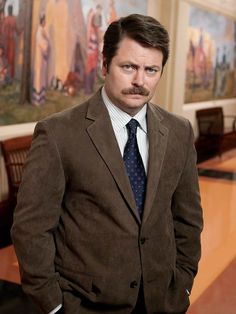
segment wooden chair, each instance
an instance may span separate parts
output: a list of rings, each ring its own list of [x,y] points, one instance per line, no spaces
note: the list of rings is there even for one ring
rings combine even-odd
[[[16,198],[22,176],[22,169],[29,149],[31,145],[32,139],[32,135],[28,135],[14,138],[12,138],[2,141],[1,142],[1,147],[6,169],[8,181],[9,191],[9,201],[14,208],[16,204]]]
[[[0,201],[0,249],[11,244],[10,229],[12,224],[13,216],[13,209],[11,208],[8,200],[2,200],[4,201]]]
[[[230,115],[224,115],[222,107],[215,107],[213,108],[202,109],[196,111],[196,115],[198,126],[199,134],[195,144],[198,155],[198,162],[200,162],[216,155],[221,156],[223,152],[232,149],[236,147],[236,116]],[[226,119],[230,121],[228,123]]]

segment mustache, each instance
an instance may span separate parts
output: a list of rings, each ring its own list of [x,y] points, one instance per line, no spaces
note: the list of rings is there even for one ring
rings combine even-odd
[[[141,86],[133,86],[135,87],[124,89],[122,90],[122,94],[127,95],[133,95],[138,94],[144,96],[148,96],[150,94],[149,90],[148,90],[145,88]]]

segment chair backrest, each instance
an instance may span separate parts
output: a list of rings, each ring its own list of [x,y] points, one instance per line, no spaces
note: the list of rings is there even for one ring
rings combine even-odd
[[[223,111],[222,107],[213,107],[215,108],[210,108],[198,110],[196,111],[196,115],[198,124],[199,136],[219,136],[223,134],[224,130],[224,124]]]
[[[1,146],[4,160],[6,167],[7,174],[9,187],[9,198],[15,198],[21,181],[22,175],[22,170],[26,157],[31,145],[32,139],[32,135],[28,135],[14,138],[12,138],[2,141],[1,142]]]

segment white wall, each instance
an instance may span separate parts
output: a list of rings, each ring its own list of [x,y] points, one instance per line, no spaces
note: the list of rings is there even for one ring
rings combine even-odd
[[[31,134],[33,131],[36,123],[34,122],[32,123],[26,123],[13,125],[1,126],[0,129],[0,140],[3,140],[9,138],[21,136],[29,134]]]

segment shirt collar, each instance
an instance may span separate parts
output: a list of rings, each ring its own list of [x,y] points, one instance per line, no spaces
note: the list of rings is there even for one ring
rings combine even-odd
[[[107,109],[112,123],[112,125],[115,131],[118,131],[125,127],[128,122],[133,118],[137,120],[138,121],[141,128],[146,134],[147,132],[147,124],[146,117],[147,109],[147,105],[146,103],[143,107],[135,116],[131,116],[127,113],[123,111],[112,103],[110,99],[108,97],[104,87],[103,87],[101,92],[102,98]]]

